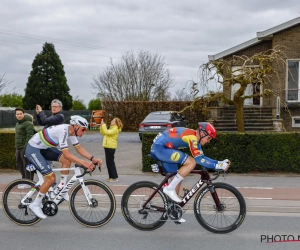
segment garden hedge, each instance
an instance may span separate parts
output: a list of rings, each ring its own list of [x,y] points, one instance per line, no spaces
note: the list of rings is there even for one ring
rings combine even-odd
[[[14,146],[15,142],[15,131],[13,130],[0,130],[0,169],[10,168],[11,169],[16,169],[15,150]]]

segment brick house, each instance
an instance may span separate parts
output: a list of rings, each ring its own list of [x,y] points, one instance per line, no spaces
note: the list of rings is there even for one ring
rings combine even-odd
[[[227,60],[232,60],[233,55],[245,55],[250,57],[256,53],[269,50],[279,46],[280,50],[287,56],[285,69],[277,64],[273,64],[273,68],[277,72],[277,76],[272,78],[272,83],[266,87],[272,89],[275,95],[272,97],[248,99],[245,100],[244,107],[248,107],[273,108],[273,115],[275,109],[276,110],[277,96],[279,96],[282,103],[288,107],[289,113],[281,104],[281,116],[279,117],[283,119],[283,125],[287,131],[300,130],[300,72],[299,68],[300,60],[300,17],[294,19],[264,31],[257,33],[255,38],[231,48],[217,54],[208,56],[209,60],[216,60],[220,59]],[[255,93],[255,91],[262,92],[262,86],[256,86],[249,84],[245,92],[245,95]],[[223,91],[226,96],[231,99],[235,90],[235,86],[224,87]],[[231,65],[231,67],[237,67],[240,65]]]

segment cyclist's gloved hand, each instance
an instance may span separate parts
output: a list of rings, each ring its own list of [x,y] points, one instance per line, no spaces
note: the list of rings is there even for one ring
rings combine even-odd
[[[33,164],[29,164],[26,166],[26,170],[31,172],[32,171],[36,170],[36,168]]]
[[[226,159],[222,161],[218,161],[218,163],[216,165],[215,169],[218,170],[222,170],[226,171],[228,168],[230,164],[230,161],[227,159]]]

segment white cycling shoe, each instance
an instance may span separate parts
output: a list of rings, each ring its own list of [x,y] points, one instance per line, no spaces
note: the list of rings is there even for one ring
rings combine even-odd
[[[175,190],[169,190],[168,187],[164,187],[163,189],[163,193],[167,195],[174,201],[179,203],[183,200],[179,198]]]
[[[179,223],[183,223],[187,221],[186,220],[182,218],[181,217],[178,221]]]
[[[42,219],[46,219],[47,217],[42,211],[41,207],[38,205],[30,204],[29,207],[35,215]]]

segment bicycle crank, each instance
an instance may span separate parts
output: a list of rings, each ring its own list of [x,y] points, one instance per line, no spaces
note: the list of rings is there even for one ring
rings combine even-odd
[[[46,201],[43,206],[42,210],[45,215],[49,216],[53,216],[57,214],[58,210],[58,206],[52,201]]]
[[[181,219],[183,212],[181,206],[180,206],[177,204],[174,203],[172,204],[168,207],[167,212],[168,217],[172,220],[177,221],[180,219]]]

